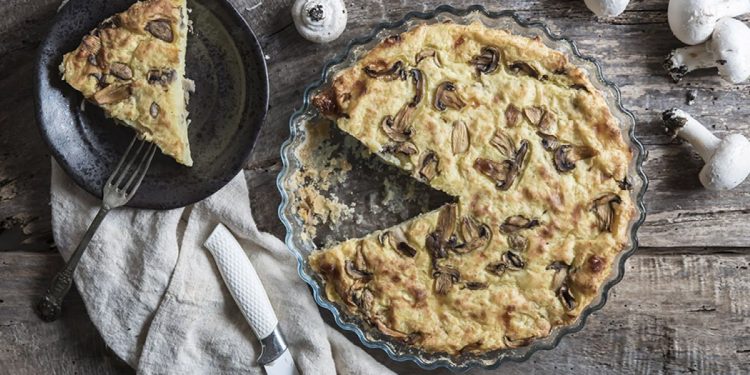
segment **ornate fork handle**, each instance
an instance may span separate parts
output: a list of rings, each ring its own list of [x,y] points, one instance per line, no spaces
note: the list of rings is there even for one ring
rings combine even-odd
[[[75,270],[91,239],[105,217],[111,209],[123,206],[134,196],[148,170],[156,149],[155,145],[144,140],[139,140],[136,134],[104,186],[102,197],[102,206],[87,230],[73,254],[64,267],[54,278],[51,285],[37,305],[37,310],[42,320],[49,321],[54,321],[61,315],[62,302],[71,287]]]
[[[74,272],[81,258],[94,234],[110,210],[109,206],[103,205],[100,209],[82,238],[79,244],[63,269],[53,279],[51,285],[42,298],[37,306],[38,313],[43,320],[50,322],[56,320],[60,315],[62,302],[72,285]]]

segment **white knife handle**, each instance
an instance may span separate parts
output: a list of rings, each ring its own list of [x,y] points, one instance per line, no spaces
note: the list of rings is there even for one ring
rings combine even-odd
[[[215,259],[221,274],[231,294],[256,335],[261,341],[273,333],[278,324],[278,320],[262,284],[251,262],[238,242],[225,226],[219,223],[204,244],[209,250]]]

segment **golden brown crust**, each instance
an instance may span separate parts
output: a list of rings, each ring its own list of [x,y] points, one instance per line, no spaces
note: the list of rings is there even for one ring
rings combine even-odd
[[[564,54],[544,46],[541,41],[489,29],[477,23],[469,25],[441,24],[420,26],[382,42],[349,69],[339,72],[330,88],[321,92],[313,101],[325,115],[337,119],[337,126],[357,138],[372,151],[436,188],[458,197],[457,202],[394,227],[311,254],[310,264],[324,279],[328,296],[387,335],[430,352],[479,352],[524,345],[549,334],[552,328],[572,323],[593,299],[611,270],[614,259],[628,242],[628,228],[634,209],[629,192],[621,190],[632,154],[605,102],[580,69],[570,64]]]
[[[63,79],[80,92],[90,101],[103,108],[108,116],[136,129],[142,137],[157,144],[165,154],[172,156],[179,162],[188,166],[192,164],[187,136],[187,122],[186,98],[184,83],[184,59],[187,34],[187,8],[184,0],[150,0],[137,2],[127,10],[104,21],[88,35],[84,36],[79,47],[64,56],[61,68]]]

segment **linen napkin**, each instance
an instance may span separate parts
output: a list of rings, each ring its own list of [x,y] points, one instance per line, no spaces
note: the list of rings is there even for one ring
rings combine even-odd
[[[225,187],[207,199],[185,208],[166,211],[154,211],[123,208],[112,211],[102,224],[81,260],[74,278],[90,317],[106,343],[119,357],[143,374],[207,374],[223,373],[263,374],[256,362],[260,346],[224,284],[215,263],[202,245],[217,224],[222,223],[233,232],[257,270],[281,323],[282,330],[299,369],[303,374],[388,374],[393,373],[323,321],[307,286],[297,275],[295,259],[278,238],[257,229],[252,213],[245,174],[241,172]],[[52,224],[55,241],[64,258],[68,259],[95,214],[100,202],[76,186],[53,160],[51,187]],[[278,220],[275,216],[258,219]]]

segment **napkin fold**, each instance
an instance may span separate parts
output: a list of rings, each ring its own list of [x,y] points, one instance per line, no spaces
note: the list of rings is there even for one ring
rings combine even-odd
[[[189,207],[165,211],[138,210],[125,208],[112,211],[102,224],[82,258],[74,278],[90,317],[106,343],[119,357],[143,374],[187,373],[192,374],[224,373],[263,374],[256,361],[261,348],[222,280],[220,273],[203,244],[215,226],[220,222],[231,230],[256,268],[278,316],[285,337],[300,371],[305,374],[388,374],[393,373],[323,321],[307,286],[297,275],[296,260],[281,241],[272,235],[259,231],[253,218],[245,174],[241,172],[226,186],[210,197]],[[95,214],[100,202],[76,186],[53,160],[51,188],[52,225],[55,241],[64,258],[68,259]],[[279,220],[274,216],[262,220]]]

